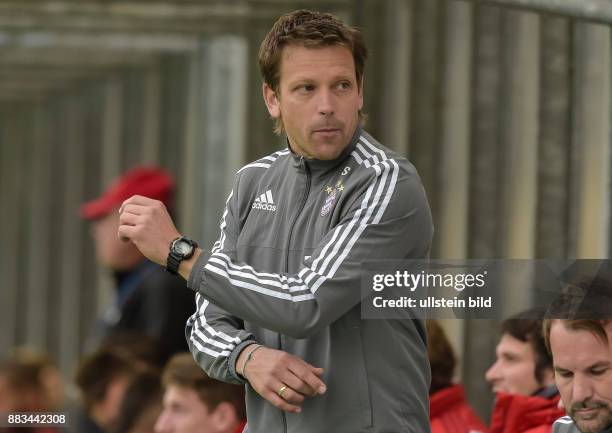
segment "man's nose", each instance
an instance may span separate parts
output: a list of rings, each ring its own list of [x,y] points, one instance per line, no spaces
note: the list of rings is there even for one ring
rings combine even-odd
[[[499,368],[498,361],[497,361],[486,371],[485,376],[486,381],[490,383],[491,384],[495,381],[499,379],[499,374],[500,370]]]
[[[168,419],[167,415],[164,410],[162,412],[157,419],[154,426],[154,432],[157,433],[166,433],[170,432],[170,430],[168,426]]]
[[[590,379],[587,378],[582,375],[576,374],[573,379],[572,398],[572,403],[574,404],[579,402],[583,402],[589,399],[593,396],[593,390]]]
[[[329,90],[320,90],[318,97],[318,113],[324,116],[329,116],[334,114],[334,97],[333,93]]]

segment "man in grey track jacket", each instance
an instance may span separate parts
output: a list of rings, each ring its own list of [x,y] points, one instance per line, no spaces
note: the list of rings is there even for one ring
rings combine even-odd
[[[363,73],[366,51],[360,34],[330,15],[297,10],[280,18],[262,43],[259,56],[265,102],[278,130],[287,134],[288,148],[247,165],[238,171],[221,220],[221,236],[210,252],[198,248],[178,232],[161,204],[139,196],[127,200],[122,207],[119,235],[134,242],[148,258],[187,278],[189,287],[197,291],[197,310],[187,324],[186,333],[194,358],[210,376],[224,381],[246,384],[248,433],[297,432],[429,432],[428,391],[430,378],[423,322],[414,320],[361,320],[361,264],[368,259],[427,258],[433,233],[431,215],[423,187],[414,167],[404,158],[382,146],[360,127],[363,102]]]

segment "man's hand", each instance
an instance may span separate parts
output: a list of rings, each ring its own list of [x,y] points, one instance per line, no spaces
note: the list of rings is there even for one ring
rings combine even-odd
[[[261,347],[254,352],[244,371],[244,375],[254,389],[264,398],[276,407],[285,411],[298,413],[302,411],[300,407],[306,396],[310,397],[325,393],[326,387],[319,377],[323,374],[323,369],[312,366],[301,359],[286,352],[265,347]],[[248,345],[241,353],[237,362],[237,370],[242,373],[245,359],[253,348]],[[278,392],[285,387],[281,397]]]
[[[119,221],[118,235],[121,239],[132,241],[146,258],[165,267],[171,242],[181,236],[162,202],[141,196],[136,195],[124,201],[119,211],[120,216]]]

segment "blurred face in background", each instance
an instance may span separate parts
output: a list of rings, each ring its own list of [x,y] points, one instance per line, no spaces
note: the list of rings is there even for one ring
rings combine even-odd
[[[124,242],[118,238],[117,233],[119,222],[118,207],[106,215],[93,221],[91,230],[95,245],[97,259],[101,265],[115,271],[126,271],[134,267],[144,259],[142,255],[132,242]]]
[[[220,403],[214,410],[210,410],[206,404],[201,400],[197,392],[192,388],[176,385],[169,385],[166,390],[164,395],[162,412],[155,426],[156,433],[218,433],[233,432],[237,427],[239,422],[233,407],[230,403],[224,402]]]
[[[56,410],[61,403],[62,397],[62,383],[57,372],[49,367],[42,370],[37,383],[33,383],[16,385],[4,374],[0,374],[0,413],[39,411],[37,412]]]
[[[566,410],[582,433],[597,433],[612,425],[612,322],[606,326],[608,341],[604,342],[594,334],[586,330],[575,330],[567,329],[561,321],[556,321],[551,325],[550,338],[550,344],[553,357],[556,383]]]
[[[127,389],[131,383],[132,377],[120,375],[114,378],[108,385],[104,398],[92,406],[91,415],[96,422],[105,429],[112,429],[116,422],[120,411],[120,407]]]
[[[548,385],[552,380],[553,375],[552,370],[546,371],[544,383],[540,383],[536,378],[535,372],[536,366],[536,354],[530,342],[523,342],[506,333],[502,335],[499,343],[496,348],[496,361],[485,374],[486,379],[492,387],[494,393],[502,392],[512,394],[531,395],[543,387]]]

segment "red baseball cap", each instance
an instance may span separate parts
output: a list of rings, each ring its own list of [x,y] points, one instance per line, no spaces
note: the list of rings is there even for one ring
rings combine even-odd
[[[80,206],[80,214],[82,218],[91,220],[100,218],[108,214],[114,209],[119,207],[123,201],[134,195],[139,195],[162,201],[168,208],[174,185],[174,180],[167,172],[159,168],[153,167],[137,167],[130,170],[124,174],[111,185],[99,198],[86,202]]]

